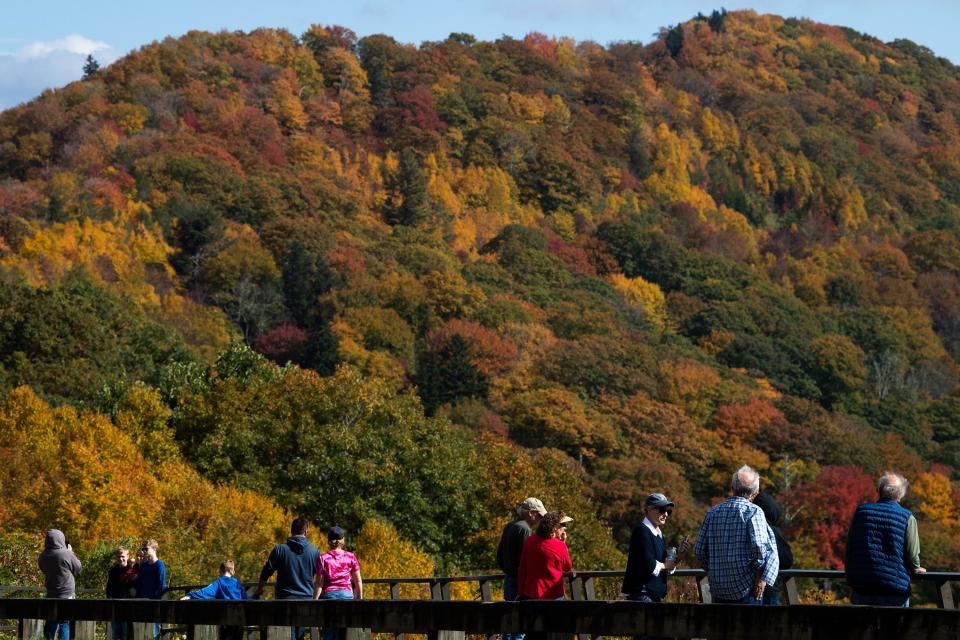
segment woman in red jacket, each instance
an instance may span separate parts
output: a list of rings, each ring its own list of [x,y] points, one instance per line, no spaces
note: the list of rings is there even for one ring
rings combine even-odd
[[[572,561],[563,537],[566,524],[564,512],[549,512],[540,520],[535,534],[527,538],[521,554],[518,575],[518,599],[558,600],[564,598],[563,574],[572,570]]]

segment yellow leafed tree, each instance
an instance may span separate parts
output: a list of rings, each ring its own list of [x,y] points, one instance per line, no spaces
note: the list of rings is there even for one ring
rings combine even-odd
[[[393,525],[386,521],[375,519],[366,522],[356,541],[356,554],[360,563],[362,575],[366,578],[395,577],[420,577],[433,576],[434,564],[430,556],[416,548],[414,544],[402,538]],[[401,597],[429,597],[425,586],[417,585],[401,586]],[[374,597],[390,597],[386,585],[370,586],[365,589],[365,597],[368,593]]]
[[[662,331],[667,328],[669,320],[665,297],[658,285],[647,281],[639,276],[631,278],[621,274],[613,274],[607,278],[613,286],[624,298],[627,303],[633,305],[642,310],[648,320],[658,329]]]

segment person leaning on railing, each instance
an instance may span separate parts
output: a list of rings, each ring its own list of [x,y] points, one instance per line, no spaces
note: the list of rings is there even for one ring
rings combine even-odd
[[[221,563],[219,569],[220,575],[218,579],[201,589],[189,592],[179,599],[184,600],[208,600],[212,599],[235,600],[245,600],[249,597],[242,584],[234,575],[235,565],[234,560],[228,559]],[[243,640],[243,626],[223,625],[221,629],[221,640]]]
[[[314,595],[314,578],[320,551],[307,539],[308,524],[306,518],[298,517],[291,523],[291,535],[284,544],[275,545],[261,571],[256,592],[258,598],[263,592],[264,586],[272,575],[276,573],[275,599],[280,600],[311,600]],[[295,626],[291,628],[291,640],[303,640],[307,627]]]
[[[45,576],[46,597],[72,599],[76,597],[76,577],[81,571],[81,564],[61,531],[56,529],[49,529],[46,535],[44,549],[38,559],[39,567]],[[59,631],[61,640],[70,640],[70,620],[47,620],[44,626],[44,640],[53,640]]]
[[[912,574],[922,574],[927,571],[920,564],[920,547],[916,521],[911,512],[900,505],[908,486],[907,480],[898,474],[887,472],[878,480],[878,502],[860,504],[855,511],[848,533],[845,557],[847,580],[853,592],[851,600],[853,604],[908,607],[910,603],[910,580]]]
[[[519,599],[559,600],[564,598],[563,575],[572,570],[572,561],[565,540],[566,515],[561,511],[546,513],[538,524],[536,532],[525,541],[519,564],[518,579]]]
[[[709,578],[713,601],[719,603],[761,604],[766,586],[775,582],[778,575],[779,559],[774,535],[760,509],[751,502],[759,494],[760,476],[756,471],[745,465],[733,474],[731,484],[732,495],[708,511],[700,528],[694,551]]]
[[[632,530],[626,569],[621,590],[623,597],[628,600],[642,602],[660,602],[666,594],[667,588],[666,576],[673,573],[679,561],[679,557],[686,552],[689,544],[686,538],[681,541],[680,548],[669,557],[662,531],[673,511],[675,505],[663,493],[652,493],[645,499],[644,520]]]
[[[355,555],[345,549],[345,533],[342,528],[335,526],[328,530],[329,551],[320,554],[317,563],[314,597],[323,600],[343,600],[362,599],[362,590],[363,586],[359,563]],[[337,635],[337,629],[325,627],[323,633],[323,640],[334,640]]]

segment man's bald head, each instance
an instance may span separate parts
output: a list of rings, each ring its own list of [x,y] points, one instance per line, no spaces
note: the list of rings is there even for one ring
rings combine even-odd
[[[900,502],[906,494],[908,486],[908,481],[901,475],[891,472],[887,472],[878,480],[878,496],[880,500],[891,500],[896,502]]]
[[[760,476],[755,470],[745,464],[733,474],[731,485],[733,495],[748,499],[759,492]]]

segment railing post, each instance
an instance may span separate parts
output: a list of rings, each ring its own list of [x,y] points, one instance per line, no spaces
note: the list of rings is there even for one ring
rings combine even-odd
[[[957,609],[953,593],[953,588],[951,583],[948,579],[937,583],[938,601],[939,608],[944,609]]]
[[[583,585],[583,592],[585,600],[590,601],[596,600],[596,595],[594,578],[590,575],[585,577],[581,578]]]
[[[796,605],[800,604],[799,596],[796,578],[791,576],[785,579],[784,584],[784,588],[786,599],[786,604],[791,605]]]
[[[18,636],[20,640],[34,640],[38,638],[43,638],[43,629],[44,621],[36,619],[20,619],[18,622]]]
[[[216,625],[189,625],[187,636],[188,640],[218,640],[219,627]]]
[[[153,640],[155,626],[153,622],[132,622],[133,640]]]
[[[479,584],[480,598],[482,602],[493,602],[490,580],[483,578],[478,579]],[[499,634],[487,634],[487,640],[496,640]]]
[[[484,579],[480,579],[479,584],[480,598],[482,602],[493,602],[491,589],[490,580]]]
[[[96,621],[80,620],[74,622],[75,636],[76,640],[95,640],[96,632]]]
[[[450,583],[445,581],[431,580],[430,584],[431,592],[431,599],[435,601],[450,601]],[[434,632],[428,633],[428,640],[465,640],[465,631],[459,630],[439,630]]]
[[[571,574],[568,578],[570,586],[571,595],[571,599],[575,601],[581,601],[586,600],[582,582],[579,576],[575,574]]]
[[[389,582],[390,600],[400,600],[400,584],[397,582]],[[405,635],[402,633],[396,633],[395,636],[395,640],[405,640]]]
[[[699,594],[701,603],[710,604],[712,603],[712,598],[708,576],[704,576],[697,580]]]
[[[290,626],[267,626],[261,628],[261,640],[290,640],[292,633]],[[135,637],[134,640],[138,640]]]

